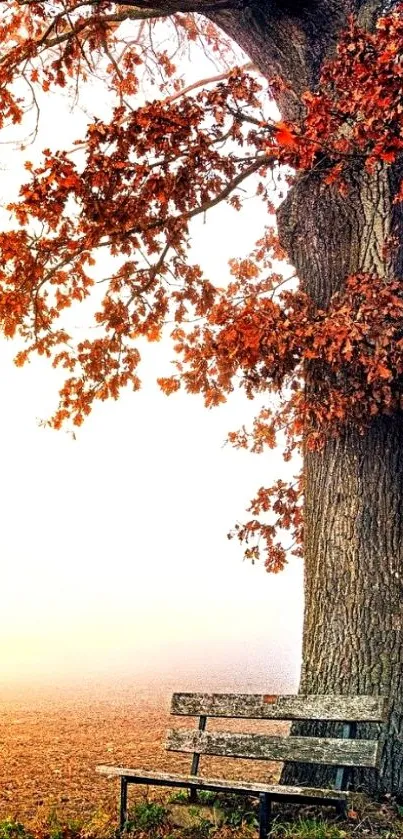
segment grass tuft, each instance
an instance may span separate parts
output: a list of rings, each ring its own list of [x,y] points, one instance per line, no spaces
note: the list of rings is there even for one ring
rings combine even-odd
[[[173,794],[139,801],[130,809],[127,829],[122,839],[258,839],[258,803],[255,799],[227,793],[198,792],[198,804],[190,803],[187,790]],[[273,814],[274,818],[270,839],[403,839],[403,806],[387,797],[380,802],[375,802],[363,794],[354,794],[351,799],[351,807],[345,820],[340,820],[330,808],[319,808],[315,806],[275,805]],[[98,810],[85,817],[69,819],[54,810],[47,814],[42,812],[38,818],[26,825],[19,821],[16,813],[0,821],[0,839],[120,839],[116,824],[117,814],[113,812],[108,814]],[[180,809],[184,811],[186,818],[178,818]]]
[[[163,826],[166,820],[167,810],[164,806],[156,802],[149,802],[145,801],[139,803],[132,808],[129,814],[127,825],[127,832],[137,831],[152,832]]]
[[[293,822],[287,823],[276,822],[273,826],[272,835],[282,839],[345,839],[347,832],[336,825],[321,819],[307,818],[299,818]]]
[[[30,835],[23,824],[11,818],[8,818],[0,821],[0,839],[26,839],[30,839]]]

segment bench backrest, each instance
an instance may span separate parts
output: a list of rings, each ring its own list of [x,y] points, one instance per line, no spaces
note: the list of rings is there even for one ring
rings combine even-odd
[[[214,755],[235,758],[312,763],[340,767],[376,767],[379,759],[380,739],[354,739],[357,722],[383,723],[386,715],[386,698],[377,696],[303,695],[282,696],[251,694],[210,694],[174,693],[171,704],[171,715],[199,716],[198,730],[172,729],[167,733],[166,750],[193,753],[191,774],[197,775],[200,755]],[[208,717],[223,718],[293,721],[331,721],[343,723],[342,737],[282,736],[270,736],[265,734],[205,732]],[[341,783],[340,773],[337,786]]]

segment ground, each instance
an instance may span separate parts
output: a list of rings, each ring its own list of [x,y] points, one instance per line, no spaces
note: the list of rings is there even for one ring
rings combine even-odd
[[[165,732],[172,723],[169,713],[169,702],[172,691],[171,685],[150,683],[146,686],[136,683],[90,686],[83,684],[74,688],[46,689],[12,691],[0,699],[0,818],[12,817],[27,823],[52,810],[63,811],[65,818],[88,818],[96,807],[116,817],[118,782],[95,774],[96,764],[108,764],[186,772],[190,770],[191,756],[164,752],[163,744]],[[239,760],[233,761],[211,758],[204,760],[203,768],[209,775],[267,780],[278,775],[278,767],[272,764]],[[212,728],[254,730],[259,723],[234,723],[223,720],[214,722]],[[189,727],[196,725],[195,720],[184,718],[175,724]],[[144,790],[130,788],[130,800],[143,794]]]
[[[82,684],[79,689],[39,690],[4,693],[0,702],[0,839],[116,839],[118,783],[95,774],[95,766],[100,763],[189,771],[189,756],[168,754],[163,749],[164,732],[172,722],[169,716],[169,698],[172,686],[156,684],[141,687],[137,684],[115,685],[98,690]],[[256,801],[233,796],[216,797],[210,793],[199,793],[201,800],[199,806],[189,805],[185,791],[165,790],[150,787],[130,789],[130,833],[138,839],[257,839]],[[282,839],[403,839],[403,809],[390,799],[375,803],[360,795],[352,799],[348,820],[340,821],[330,808],[279,806],[275,808],[274,836]],[[280,768],[266,762],[230,761],[217,758],[206,760],[203,768],[209,775],[276,780]],[[229,729],[229,721],[222,720],[214,722],[214,726]],[[248,724],[250,731],[262,726],[262,721]],[[179,722],[187,727],[196,722],[185,719]],[[245,722],[235,724],[245,730]]]

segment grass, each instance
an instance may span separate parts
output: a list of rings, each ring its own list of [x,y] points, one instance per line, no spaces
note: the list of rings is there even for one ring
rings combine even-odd
[[[140,831],[153,834],[159,828],[163,827],[166,821],[167,813],[167,808],[156,802],[145,802],[137,803],[130,812],[127,827],[127,832],[130,833],[136,831]]]
[[[0,822],[0,839],[28,839],[30,834],[26,830],[23,824],[11,818],[9,818]]]
[[[165,797],[162,801],[149,799],[137,802],[129,812],[129,818],[125,836],[130,839],[214,839],[257,839],[258,817],[256,800],[240,796],[199,791],[198,804],[189,803],[187,792],[180,791]],[[276,810],[270,839],[403,839],[403,808],[390,800],[378,804],[363,796],[357,796],[349,813],[349,818],[343,821],[336,817],[330,807],[321,811],[316,807],[301,807],[281,805]],[[53,810],[47,817],[27,827],[15,818],[8,818],[0,821],[0,839],[119,839],[115,818],[97,810],[87,821],[65,820]],[[176,826],[171,813],[179,809],[189,814],[189,821],[182,826]]]
[[[299,818],[294,822],[288,823],[277,822],[274,826],[273,834],[280,839],[292,839],[295,835],[300,839],[342,839],[347,836],[347,832],[336,825],[320,819],[310,818]]]

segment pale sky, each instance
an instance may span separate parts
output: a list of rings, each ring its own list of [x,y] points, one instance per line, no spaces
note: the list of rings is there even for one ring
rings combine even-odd
[[[302,618],[302,563],[296,561],[279,576],[268,575],[263,568],[242,561],[242,548],[225,536],[236,520],[246,519],[245,506],[258,488],[286,472],[279,452],[257,457],[223,445],[227,432],[251,421],[257,407],[238,392],[223,407],[207,412],[200,398],[181,394],[167,398],[160,392],[154,378],[169,374],[172,354],[168,342],[145,347],[142,369],[143,389],[137,394],[126,392],[119,402],[98,404],[74,441],[69,434],[42,429],[37,421],[53,413],[61,376],[39,359],[20,371],[12,363],[17,346],[3,339],[0,343],[0,364],[3,402],[0,425],[2,479],[0,483],[2,580],[0,683],[70,678],[120,672],[129,675],[143,669],[186,668],[189,661],[207,670],[227,658],[242,669],[267,665],[271,680],[261,688],[296,690]],[[260,205],[252,198],[245,213],[218,207],[194,223],[192,259],[201,262],[210,278],[221,286],[228,276],[227,258],[247,254],[262,231],[265,219]],[[0,200],[3,204],[14,198],[24,158],[32,159],[43,147],[64,147],[84,131],[84,114],[69,114],[65,100],[53,95],[44,109],[41,132],[34,148],[18,153],[9,145],[0,146],[0,156],[5,169],[1,174]],[[275,668],[284,674],[283,682],[275,682]],[[201,64],[192,71],[202,76],[206,68]],[[8,224],[8,215],[3,212],[0,223]],[[299,466],[295,463],[286,474],[294,474]]]

